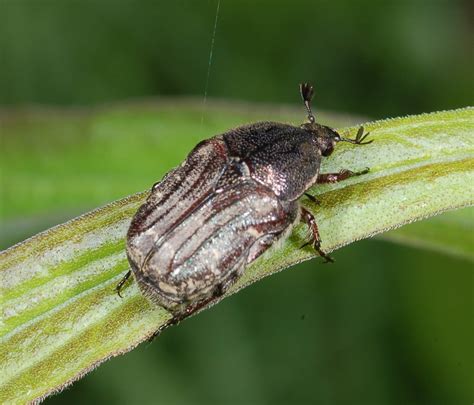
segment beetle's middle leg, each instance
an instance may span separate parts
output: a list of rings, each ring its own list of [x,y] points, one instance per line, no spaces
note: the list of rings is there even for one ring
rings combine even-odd
[[[365,168],[364,170],[358,172],[354,172],[350,170],[344,169],[337,173],[323,173],[318,175],[316,183],[318,184],[331,183],[335,183],[347,179],[351,177],[365,174],[369,172],[369,168]]]
[[[301,220],[307,224],[310,230],[311,234],[311,240],[302,247],[311,244],[316,251],[317,251],[320,256],[324,258],[326,262],[334,262],[334,259],[321,250],[321,240],[318,228],[314,217],[309,211],[302,207],[301,208]]]

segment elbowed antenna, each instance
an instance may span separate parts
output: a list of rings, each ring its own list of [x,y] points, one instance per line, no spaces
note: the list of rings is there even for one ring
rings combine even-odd
[[[314,89],[312,85],[308,83],[301,83],[300,86],[300,93],[302,97],[305,106],[308,113],[307,117],[310,123],[314,123],[315,121],[315,117],[312,112],[311,107],[311,101],[313,97],[314,93]]]
[[[364,128],[365,127],[361,126],[358,131],[355,139],[345,138],[341,137],[340,141],[347,142],[354,144],[361,145],[369,144],[373,142],[373,139],[365,142],[363,142],[367,137],[370,133],[371,132],[366,132],[368,133],[364,134]]]

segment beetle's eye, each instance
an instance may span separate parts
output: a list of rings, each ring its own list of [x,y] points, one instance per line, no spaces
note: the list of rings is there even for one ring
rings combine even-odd
[[[341,139],[338,133],[336,136],[335,134],[334,140],[337,142],[341,141]]]

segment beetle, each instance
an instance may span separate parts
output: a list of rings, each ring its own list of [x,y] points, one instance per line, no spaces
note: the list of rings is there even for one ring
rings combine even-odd
[[[197,144],[181,165],[168,172],[160,182],[154,184],[147,199],[134,216],[128,229],[126,249],[131,268],[115,288],[118,294],[132,272],[143,294],[172,313],[176,322],[209,304],[227,291],[229,287],[239,279],[246,267],[279,240],[284,239],[299,220],[306,223],[311,234],[309,244],[327,261],[333,261],[321,248],[321,240],[315,217],[297,201],[304,195],[315,200],[307,191],[313,184],[332,183],[366,173],[368,169],[357,172],[342,170],[337,173],[320,173],[321,158],[331,155],[337,143],[343,141],[359,145],[368,144],[364,128],[360,127],[355,139],[344,138],[332,128],[317,123],[310,107],[314,91],[310,84],[304,82],[299,88],[307,113],[307,122],[297,126],[275,122],[260,122],[241,126]]]

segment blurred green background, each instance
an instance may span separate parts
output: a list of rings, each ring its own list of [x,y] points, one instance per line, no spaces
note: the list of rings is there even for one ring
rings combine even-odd
[[[448,404],[471,403],[474,399],[473,340],[474,284],[472,263],[456,257],[372,240],[356,243],[335,253],[336,264],[323,266],[318,259],[295,267],[251,286],[213,308],[165,332],[158,340],[106,363],[48,403],[81,403],[90,402],[186,404],[228,403],[233,404],[351,403],[376,404]],[[101,204],[148,187],[183,156],[179,153],[160,161],[159,148],[150,132],[148,154],[136,160],[140,144],[114,145],[113,133],[121,130],[121,119],[138,132],[146,131],[150,112],[142,113],[143,98],[166,103],[171,122],[179,122],[179,115],[191,113],[166,97],[195,96],[199,106],[203,102],[217,1],[50,1],[0,0],[0,118],[12,139],[2,135],[1,245],[6,248],[20,239]],[[239,1],[221,0],[207,94],[209,98],[300,105],[296,84],[305,79],[316,83],[316,107],[356,116],[380,118],[460,107],[473,103],[472,5],[467,1]],[[74,155],[74,149],[86,150],[91,139],[81,136],[82,114],[107,102],[108,107],[135,105],[131,110],[122,107],[93,124],[104,152]],[[200,128],[195,138],[211,136],[205,129],[228,122],[237,125],[240,117],[224,117],[213,107],[187,115],[179,129]],[[67,125],[56,122],[59,105],[69,118]],[[57,154],[66,148],[68,159],[58,163]],[[269,108],[269,115],[278,120],[278,110]],[[166,129],[167,116],[158,117]],[[47,142],[42,142],[41,134],[48,134]],[[225,103],[209,100],[213,106]]]
[[[472,4],[468,1],[445,0],[352,1],[282,1],[222,0],[218,20],[208,94],[213,97],[274,102],[295,102],[295,85],[304,80],[316,82],[317,104],[327,108],[379,117],[395,116],[458,107],[471,103],[474,87],[472,79]],[[174,1],[50,0],[1,0],[0,41],[2,52],[0,71],[0,102],[7,104],[32,103],[88,104],[144,96],[193,94],[202,97],[205,86],[217,1],[178,0]]]

